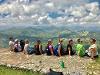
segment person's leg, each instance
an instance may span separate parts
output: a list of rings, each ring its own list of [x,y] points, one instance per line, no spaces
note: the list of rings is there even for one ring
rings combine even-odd
[[[97,55],[95,56],[94,57],[94,58],[98,58],[100,56]]]
[[[75,51],[73,49],[71,52],[71,55],[74,55],[75,53]]]
[[[87,49],[85,52],[85,55],[83,56],[91,57],[91,55]]]
[[[91,50],[91,58],[94,59],[95,59],[95,55],[96,57],[95,52],[96,54],[95,50]]]
[[[34,52],[32,47],[29,47],[28,50],[28,54],[33,54]]]
[[[22,51],[24,50],[24,45],[23,44],[21,52]]]
[[[48,57],[49,56],[51,55],[51,54],[49,50],[47,52]]]

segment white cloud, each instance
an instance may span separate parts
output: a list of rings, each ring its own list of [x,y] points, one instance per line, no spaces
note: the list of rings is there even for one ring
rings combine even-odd
[[[49,3],[51,2],[47,3],[44,5],[50,8],[53,8],[54,7],[54,3],[53,2]]]
[[[67,1],[69,2],[69,4],[70,4],[74,3],[72,1],[76,2],[75,1],[77,0],[66,1],[64,0],[58,0],[58,3],[57,0],[52,0],[48,2],[46,2],[47,0],[42,1],[42,0],[39,1],[41,2],[36,2],[36,3],[34,2],[30,4],[17,3],[19,2],[17,1],[18,2],[13,2],[10,4],[5,3],[5,4],[0,5],[0,20],[1,18],[3,21],[4,17],[2,18],[2,14],[9,13],[5,18],[17,18],[22,21],[26,19],[27,22],[29,20],[33,22],[33,24],[39,22],[41,25],[41,23],[43,24],[44,23],[57,24],[61,23],[64,24],[68,22],[74,23],[75,22],[96,21],[98,21],[98,19],[100,19],[100,18],[99,16],[98,18],[98,14],[100,16],[100,11],[99,6],[98,8],[99,4],[97,2],[89,3],[83,2],[83,5],[81,2],[80,5],[74,5],[75,3],[72,5],[71,5],[68,7],[65,6],[64,8],[64,6]],[[49,12],[56,12],[64,15],[59,16],[56,18],[51,18],[47,15],[48,13]],[[20,0],[20,2],[26,1],[24,0]],[[61,9],[63,9],[63,13],[62,11]],[[27,3],[28,0],[26,0]],[[82,0],[78,0],[80,1]],[[96,17],[96,20],[95,19]]]
[[[99,3],[98,2],[94,2],[92,3],[86,4],[86,9],[91,12],[95,14],[98,14],[100,11],[99,7]]]

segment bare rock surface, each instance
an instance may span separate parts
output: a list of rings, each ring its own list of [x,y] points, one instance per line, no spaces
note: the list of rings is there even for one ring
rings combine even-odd
[[[95,62],[90,59],[86,57],[82,58],[79,58],[79,57],[75,55],[70,57],[68,56],[57,57],[55,56],[46,56],[45,54],[43,55],[33,55],[35,54],[31,55],[26,55],[23,53],[22,52],[18,53],[11,52],[7,49],[0,49],[0,64],[9,66],[10,67],[12,66],[22,68],[32,69],[33,71],[37,71],[44,72],[44,73],[48,72],[49,68],[53,69],[54,71],[63,72],[64,75],[87,75],[87,68],[86,66],[90,63]],[[62,61],[63,61],[65,65],[65,68],[62,69],[60,66],[59,62]]]

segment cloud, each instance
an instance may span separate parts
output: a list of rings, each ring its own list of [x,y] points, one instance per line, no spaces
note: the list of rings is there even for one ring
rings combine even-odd
[[[79,0],[76,2],[76,0],[56,0],[46,1],[48,0],[41,1],[43,0],[34,1],[31,3],[27,4],[27,1],[30,2],[30,0],[21,0],[17,1],[14,1],[10,3],[5,3],[0,5],[0,19],[4,20],[10,18],[11,18],[10,20],[14,18],[16,18],[15,20],[17,19],[23,22],[32,21],[34,25],[35,24],[63,24],[69,23],[82,22],[98,22],[100,18],[100,14],[99,3],[97,2],[88,3],[88,0],[82,1],[84,0]],[[73,3],[74,1],[75,3]]]

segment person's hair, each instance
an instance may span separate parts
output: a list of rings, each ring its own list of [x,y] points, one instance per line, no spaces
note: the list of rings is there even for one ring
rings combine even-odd
[[[39,40],[35,41],[38,43],[41,43],[41,41]]]
[[[80,37],[78,40],[77,38],[77,42],[80,43],[81,42]]]
[[[62,43],[64,40],[65,39],[62,39],[58,40]]]
[[[13,37],[9,37],[9,40],[13,40]]]
[[[53,42],[51,41],[53,40],[49,39],[47,45],[51,44]]]
[[[63,42],[63,40],[60,40],[60,42]]]
[[[91,39],[95,44],[96,40],[97,39],[92,38]]]
[[[27,38],[25,41],[25,44],[28,44],[29,42],[29,40]]]
[[[25,44],[25,41],[24,40],[20,40],[20,44]]]
[[[80,41],[80,43],[83,43],[83,41]]]
[[[73,41],[72,39],[68,41],[69,43]]]

